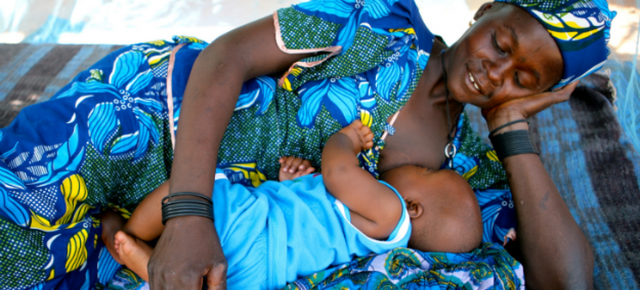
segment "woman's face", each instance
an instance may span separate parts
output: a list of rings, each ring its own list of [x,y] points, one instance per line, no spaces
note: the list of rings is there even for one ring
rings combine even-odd
[[[540,93],[550,88],[560,80],[563,70],[562,57],[556,43],[543,26],[525,10],[510,4],[486,3],[476,14],[477,22],[453,45],[445,53],[445,64],[447,68],[448,86],[453,98],[459,102],[470,103],[482,108],[491,108],[508,101]]]

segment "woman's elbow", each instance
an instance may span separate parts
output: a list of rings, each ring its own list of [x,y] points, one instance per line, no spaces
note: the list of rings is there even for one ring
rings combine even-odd
[[[564,254],[569,255],[566,258],[567,263],[563,266],[563,270],[557,273],[556,279],[550,279],[547,281],[551,281],[555,280],[555,287],[534,287],[529,289],[593,289],[593,274],[595,261],[592,247],[584,235],[581,235],[579,242],[576,242],[572,250]]]
[[[565,289],[593,289],[593,275],[595,260],[592,246],[583,234],[583,240],[578,247],[580,249],[578,253],[576,259],[572,259],[572,265],[568,265],[568,276],[562,288]]]

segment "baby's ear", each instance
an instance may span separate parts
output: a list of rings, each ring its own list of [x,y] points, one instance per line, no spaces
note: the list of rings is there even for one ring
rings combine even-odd
[[[405,199],[405,202],[408,213],[411,219],[416,219],[423,215],[424,209],[423,205],[420,202],[412,200]]]

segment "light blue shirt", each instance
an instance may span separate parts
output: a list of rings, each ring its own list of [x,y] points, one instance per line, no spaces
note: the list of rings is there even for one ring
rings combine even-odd
[[[351,261],[354,256],[362,256],[372,253],[383,253],[397,247],[406,247],[411,233],[410,220],[403,200],[394,188],[383,182],[395,192],[402,203],[403,211],[400,221],[388,239],[384,241],[369,238],[351,224],[349,209],[326,191],[321,174],[306,175],[291,181],[278,182],[268,181],[256,188],[250,188],[237,184],[231,184],[218,169],[213,194],[215,224],[228,265],[227,283],[229,289],[272,289],[284,287],[286,283],[335,265]]]

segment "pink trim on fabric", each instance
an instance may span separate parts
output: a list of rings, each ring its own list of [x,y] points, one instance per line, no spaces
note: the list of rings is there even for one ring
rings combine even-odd
[[[391,121],[389,123],[390,126],[393,126],[400,112],[400,110],[393,115]],[[385,131],[381,137],[381,140],[384,140],[388,134],[388,133],[385,129]]]
[[[171,135],[172,148],[175,149],[175,135],[174,126],[175,128],[174,119],[174,109],[172,89],[172,73],[174,66],[176,52],[186,44],[182,43],[175,47],[172,51],[170,55],[168,67],[167,84],[167,102],[169,118],[169,128]]]
[[[273,15],[274,22],[276,43],[279,49],[283,52],[289,54],[302,54],[324,52],[329,52],[330,54],[324,58],[320,60],[311,62],[303,62],[299,61],[291,65],[287,72],[281,77],[278,84],[282,88],[284,80],[290,73],[292,69],[296,66],[308,68],[316,66],[322,63],[331,57],[338,54],[342,52],[342,46],[333,46],[320,48],[310,49],[287,49],[282,38],[277,11],[275,11]]]

